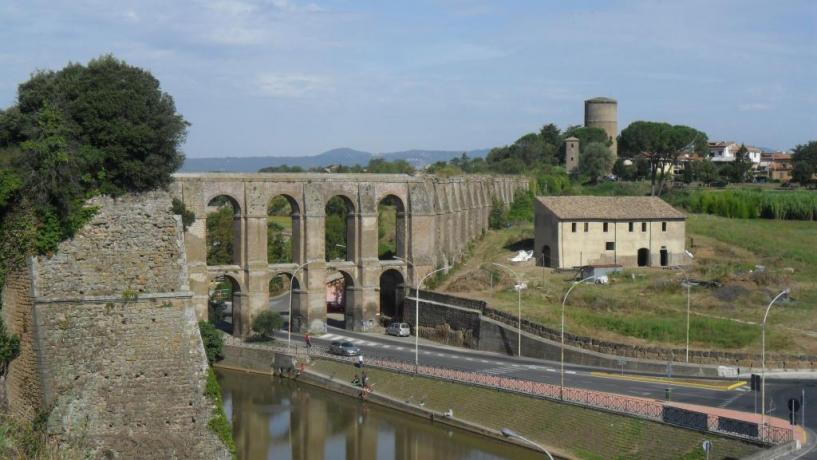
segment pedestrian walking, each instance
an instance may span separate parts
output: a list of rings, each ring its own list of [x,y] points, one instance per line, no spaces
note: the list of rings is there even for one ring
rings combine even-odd
[[[359,354],[358,356],[357,363],[357,367],[361,368],[361,370],[364,366],[364,363],[362,354]]]
[[[306,344],[307,349],[311,349],[312,345],[310,336],[308,332],[306,332],[304,336],[305,346]]]

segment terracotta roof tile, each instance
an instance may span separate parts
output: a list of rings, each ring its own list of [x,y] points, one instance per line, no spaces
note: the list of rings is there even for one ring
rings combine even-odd
[[[548,196],[544,197],[537,197],[538,201],[552,212],[561,220],[586,220],[590,219],[605,220],[671,219],[685,219],[686,215],[673,207],[658,197],[562,196]]]

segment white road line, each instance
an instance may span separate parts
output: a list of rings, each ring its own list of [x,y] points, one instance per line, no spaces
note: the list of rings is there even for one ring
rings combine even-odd
[[[330,340],[334,340],[340,338],[340,337],[333,334],[327,334],[320,337],[322,339]]]
[[[402,351],[406,349],[404,348],[399,346],[398,345],[395,349],[399,351]]]
[[[550,368],[544,368],[545,371],[552,372],[556,372],[556,369]]]
[[[502,367],[498,368],[495,368],[483,371],[482,372],[482,373],[494,375],[507,373],[516,371],[516,369],[512,367]]]
[[[576,373],[576,371],[572,371],[568,370],[564,372],[567,374],[575,375]]]
[[[468,361],[474,361],[474,359],[470,357],[465,357],[464,359]]]
[[[437,353],[436,355],[440,357],[442,357],[446,356],[445,354],[441,353]]]
[[[385,344],[381,346],[383,347],[382,348],[386,349],[391,348],[391,345]]]

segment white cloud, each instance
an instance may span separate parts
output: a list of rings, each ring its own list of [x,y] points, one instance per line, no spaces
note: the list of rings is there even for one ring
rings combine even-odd
[[[300,98],[312,96],[331,89],[331,83],[329,79],[321,76],[301,74],[281,74],[269,73],[267,74],[262,74],[256,77],[256,85],[259,91],[266,96],[282,98]]]

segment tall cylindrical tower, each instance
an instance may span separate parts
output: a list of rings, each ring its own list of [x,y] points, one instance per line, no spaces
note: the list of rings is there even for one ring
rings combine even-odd
[[[585,101],[585,127],[595,127],[603,129],[613,141],[610,147],[611,152],[617,156],[617,101],[611,98],[601,97],[597,97]]]

